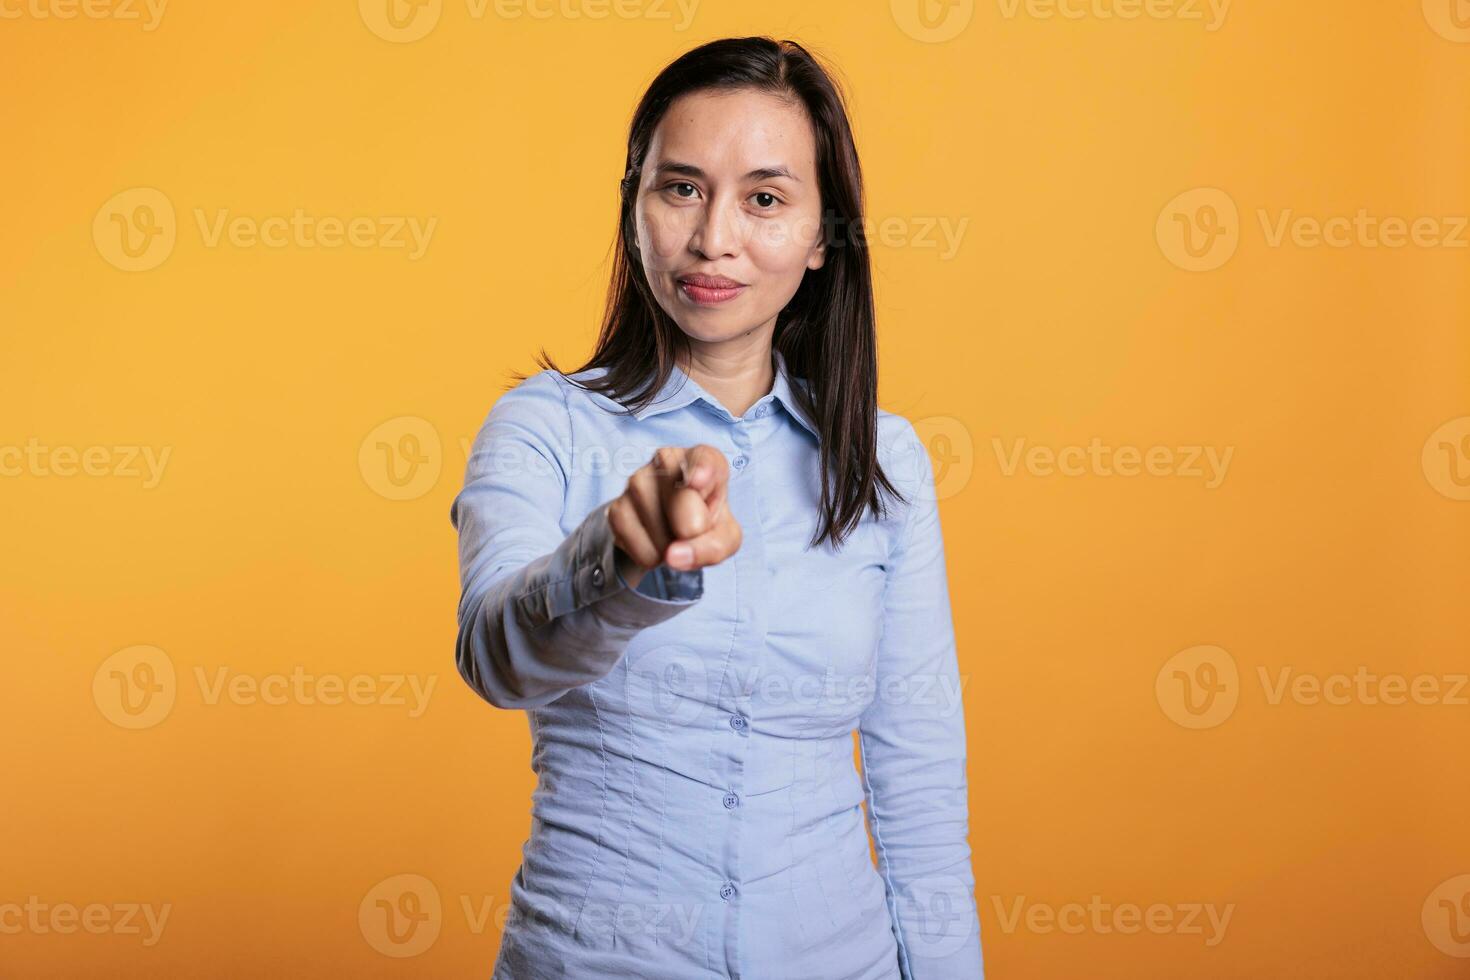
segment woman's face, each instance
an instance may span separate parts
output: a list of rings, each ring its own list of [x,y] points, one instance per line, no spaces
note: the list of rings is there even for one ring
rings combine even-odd
[[[803,108],[751,89],[689,92],[672,103],[656,127],[643,166],[635,209],[637,240],[644,273],[660,305],[692,340],[710,343],[737,338],[763,327],[774,328],[776,317],[796,292],[807,269],[819,269],[825,256],[813,130]]]

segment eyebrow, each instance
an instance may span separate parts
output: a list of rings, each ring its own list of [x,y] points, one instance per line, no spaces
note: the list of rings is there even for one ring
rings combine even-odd
[[[708,176],[702,169],[692,164],[676,161],[661,161],[654,169],[654,174],[679,174],[704,179]],[[801,181],[787,167],[779,166],[757,168],[744,175],[744,180],[763,180],[777,178],[786,178],[797,182]]]

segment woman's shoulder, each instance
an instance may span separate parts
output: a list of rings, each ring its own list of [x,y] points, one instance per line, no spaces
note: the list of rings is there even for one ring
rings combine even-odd
[[[563,392],[560,372],[548,369],[542,369],[523,378],[499,394],[490,411],[490,419],[526,419],[550,413],[560,413],[563,417],[566,412],[566,397]]]
[[[880,408],[878,412],[879,459],[885,473],[903,499],[894,512],[896,528],[906,526],[915,512],[935,505],[934,486],[934,463],[928,442],[913,421],[903,415],[886,411]]]
[[[570,410],[587,399],[604,399],[602,395],[585,389],[581,384],[601,376],[607,369],[599,367],[567,374],[551,368],[544,368],[528,375],[501,394],[496,404],[530,408],[546,405],[560,406],[565,410]]]
[[[913,422],[905,416],[879,407],[877,411],[877,433],[879,461],[886,467],[891,466],[902,472],[906,472],[916,465],[916,457],[927,449]]]
[[[618,403],[602,393],[587,388],[585,384],[600,378],[607,373],[607,367],[595,367],[567,374],[549,367],[529,375],[501,397],[505,398],[520,391],[517,397],[528,400],[545,399],[560,400],[568,411],[575,411],[583,407],[618,408]]]

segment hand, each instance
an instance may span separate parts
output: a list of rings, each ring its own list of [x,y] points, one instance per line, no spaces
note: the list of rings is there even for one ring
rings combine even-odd
[[[618,566],[629,585],[635,588],[645,573],[663,562],[678,570],[693,570],[722,562],[739,549],[744,532],[728,508],[726,498],[729,470],[725,455],[710,444],[701,444],[690,447],[661,447],[650,461],[631,475],[624,492],[608,507],[608,518],[619,550]]]

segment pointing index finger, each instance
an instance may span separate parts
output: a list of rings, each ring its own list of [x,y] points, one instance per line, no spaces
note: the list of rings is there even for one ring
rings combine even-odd
[[[681,486],[691,487],[697,490],[707,503],[713,502],[716,490],[722,487],[728,478],[728,463],[723,453],[714,446],[707,444],[699,444],[687,450],[683,458],[684,471]]]

